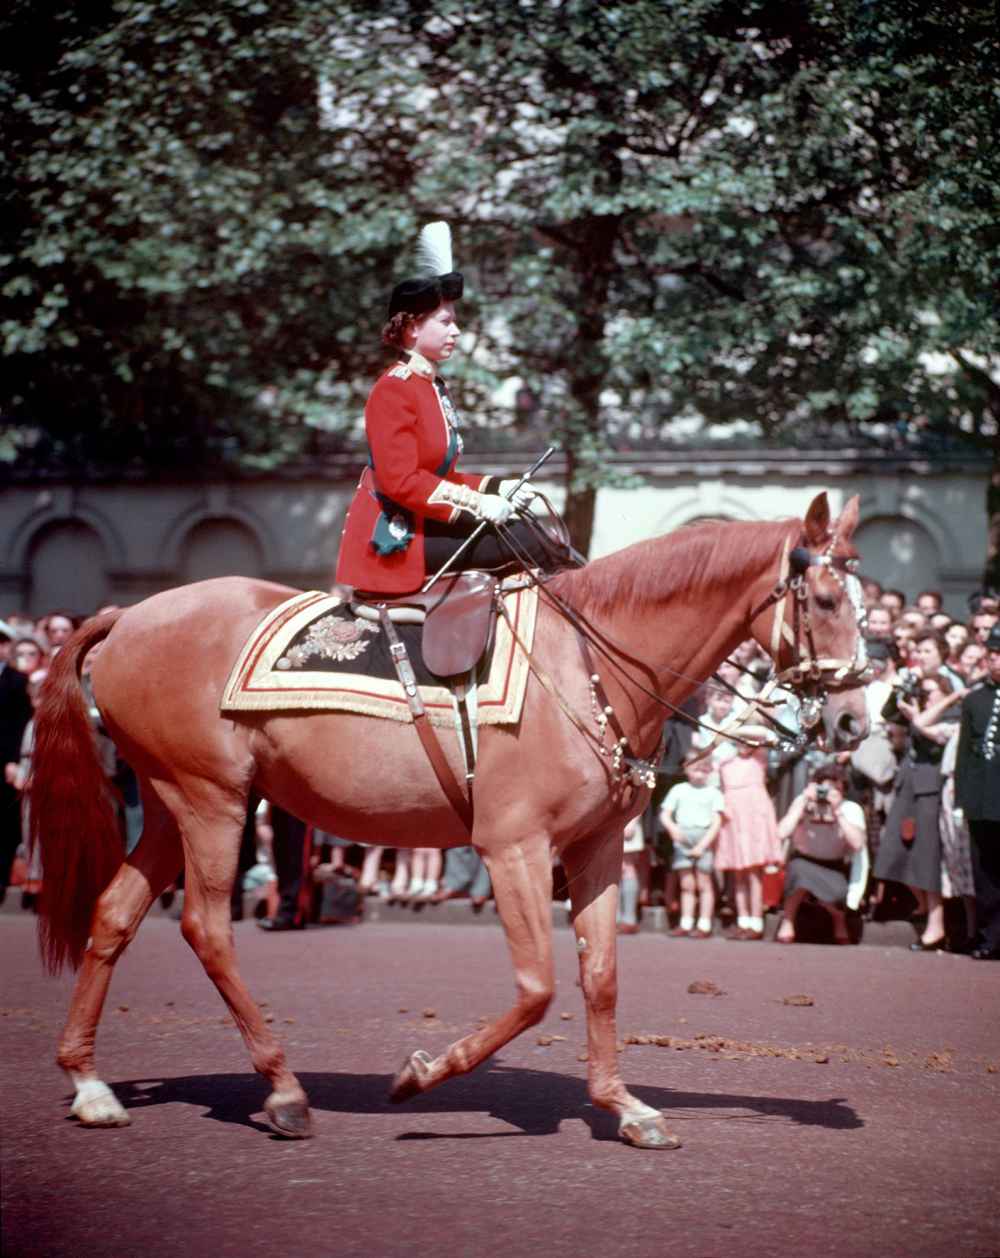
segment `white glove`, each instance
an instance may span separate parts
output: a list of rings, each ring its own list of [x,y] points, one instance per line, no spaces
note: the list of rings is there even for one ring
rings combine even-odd
[[[536,494],[528,485],[523,485],[515,491],[514,487],[519,483],[515,478],[500,481],[499,493],[513,504],[515,508],[527,508],[535,498]]]
[[[479,507],[479,518],[495,525],[504,524],[509,519],[513,512],[513,504],[508,500],[497,495],[484,494],[480,496]]]

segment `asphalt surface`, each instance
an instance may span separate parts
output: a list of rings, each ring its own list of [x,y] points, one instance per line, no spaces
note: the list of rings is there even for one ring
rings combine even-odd
[[[666,1111],[685,1147],[673,1152],[636,1151],[616,1141],[613,1121],[589,1107],[584,1082],[584,1020],[571,931],[555,933],[559,990],[546,1021],[473,1073],[399,1108],[385,1103],[390,1077],[414,1047],[434,1052],[510,1001],[513,987],[503,937],[495,927],[380,923],[267,936],[248,921],[236,927],[243,973],[270,1014],[312,1102],[316,1139],[291,1143],[275,1137],[263,1121],[264,1081],[255,1076],[223,1005],[168,917],[151,917],[118,967],[98,1041],[100,1069],[134,1120],[127,1130],[85,1130],[68,1117],[69,1088],[52,1060],[72,981],[42,976],[28,914],[2,914],[0,931],[4,973],[0,1050],[3,1074],[3,1243],[9,1258],[158,1258],[169,1255],[491,1255],[602,1256],[883,1255],[985,1258],[1000,1253],[1000,965],[948,954],[915,955],[898,947],[833,948],[677,940],[649,933],[622,940],[619,1018],[624,1078],[639,1098]],[[693,983],[722,993],[688,992]],[[668,1043],[627,1042],[657,1036]]]

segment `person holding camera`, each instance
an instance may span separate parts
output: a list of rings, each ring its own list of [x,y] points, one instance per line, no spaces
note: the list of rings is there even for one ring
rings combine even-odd
[[[778,835],[786,844],[786,868],[782,916],[775,942],[790,944],[796,941],[795,921],[798,911],[807,896],[823,906],[832,918],[834,942],[842,946],[850,943],[845,912],[850,864],[853,854],[865,847],[866,827],[863,807],[845,798],[846,774],[841,766],[833,764],[817,769],[803,792],[796,797],[778,824]]]
[[[944,783],[940,768],[945,742],[920,731],[913,721],[927,707],[953,692],[954,686],[944,673],[917,668],[902,673],[883,709],[883,718],[908,729],[908,747],[901,763],[895,796],[884,826],[873,870],[876,879],[904,884],[917,900],[918,912],[926,909],[926,921],[920,939],[910,946],[915,951],[938,951],[946,946],[942,890],[941,796]]]

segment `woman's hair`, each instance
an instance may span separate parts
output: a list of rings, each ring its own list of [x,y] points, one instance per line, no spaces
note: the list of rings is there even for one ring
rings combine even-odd
[[[928,640],[934,644],[943,660],[947,658],[948,654],[948,645],[941,631],[931,628],[925,628],[917,632],[914,641],[916,645]]]
[[[927,674],[922,677],[922,682],[933,681],[940,691],[942,696],[946,696],[952,693],[954,688],[952,682],[941,672],[934,671]],[[925,706],[928,698],[926,692],[921,684],[919,702],[921,707]]]
[[[404,311],[400,311],[393,315],[383,327],[381,337],[383,345],[403,350],[408,348],[405,342],[405,337],[410,328],[418,321],[420,317]]]
[[[830,763],[819,767],[812,775],[813,783],[832,782],[842,789],[847,785],[847,772],[844,767],[836,763]]]

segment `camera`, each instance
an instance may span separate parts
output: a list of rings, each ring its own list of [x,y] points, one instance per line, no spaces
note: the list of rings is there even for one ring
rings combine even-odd
[[[903,671],[898,678],[898,688],[904,698],[911,701],[919,697],[921,689],[921,679],[916,675],[908,671]]]
[[[822,803],[826,802],[829,798],[830,788],[828,783],[824,782],[816,784],[816,798],[817,802]]]

